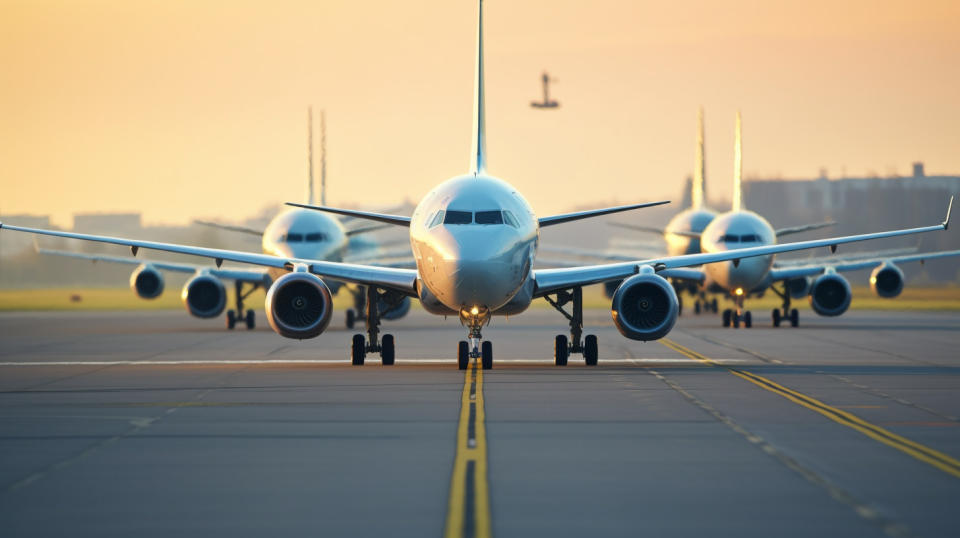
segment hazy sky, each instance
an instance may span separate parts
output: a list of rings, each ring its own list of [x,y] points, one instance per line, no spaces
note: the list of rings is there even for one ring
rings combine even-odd
[[[0,0],[0,213],[53,214],[55,224],[70,226],[73,212],[141,210],[148,223],[180,223],[197,216],[230,220],[250,215],[271,202],[304,199],[306,173],[306,106],[327,109],[329,202],[333,204],[387,205],[408,197],[416,201],[439,181],[467,171],[472,110],[475,2],[467,0],[240,2]],[[674,197],[693,166],[696,110],[702,103],[706,112],[708,190],[728,198],[732,171],[732,132],[735,109],[744,111],[745,176],[812,177],[822,165],[831,175],[908,173],[911,161],[924,160],[929,173],[960,173],[960,1],[659,1],[486,0],[488,169],[519,188],[542,215],[575,205]],[[539,75],[544,68],[559,80],[552,90],[562,108],[550,111],[530,109],[529,102],[540,96]]]

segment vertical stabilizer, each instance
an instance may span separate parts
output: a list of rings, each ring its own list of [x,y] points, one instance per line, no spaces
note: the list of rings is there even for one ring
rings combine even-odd
[[[478,15],[476,58],[475,89],[473,132],[471,163],[471,172],[476,174],[485,172],[486,168],[485,121],[484,84],[483,38],[483,1],[479,0]]]
[[[705,201],[705,151],[704,128],[704,116],[703,109],[701,106],[698,113],[697,149],[696,153],[694,177],[692,185],[691,201],[693,209],[701,209]]]
[[[313,162],[313,139],[312,116],[312,106],[308,108],[308,179],[307,202],[310,206],[315,204],[314,185]]]
[[[741,114],[738,109],[736,116],[735,133],[734,179],[732,202],[732,211],[741,211],[743,208],[742,185],[742,146],[741,123]]]
[[[320,120],[320,182],[320,203],[323,207],[327,205],[326,192],[326,142],[325,119],[325,111],[321,109]]]

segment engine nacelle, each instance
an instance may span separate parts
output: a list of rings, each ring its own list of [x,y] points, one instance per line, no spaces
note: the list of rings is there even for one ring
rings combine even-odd
[[[164,280],[162,274],[150,265],[146,264],[142,264],[131,274],[130,281],[130,287],[140,298],[147,299],[153,299],[161,295],[164,289]]]
[[[604,292],[607,297],[612,299],[618,288],[622,284],[623,280],[616,280],[614,281],[608,281],[603,283]]]
[[[622,335],[633,340],[649,341],[661,338],[671,330],[676,322],[679,309],[678,298],[672,285],[665,279],[649,271],[636,275],[626,280],[617,288],[612,301],[612,314],[614,323]]]
[[[852,294],[850,286],[846,279],[835,273],[828,273],[818,277],[812,284],[810,288],[809,301],[812,308],[816,313],[822,316],[839,316],[847,310],[851,302]]]
[[[884,263],[873,270],[870,277],[870,286],[872,290],[877,296],[885,298],[893,298],[898,296],[902,291],[904,287],[904,276],[899,267],[891,263]]]
[[[181,298],[186,308],[191,315],[200,318],[213,318],[219,316],[224,310],[226,303],[226,291],[222,281],[208,274],[198,274],[189,280],[182,289]]]
[[[411,307],[410,297],[399,295],[394,296],[389,293],[381,298],[379,302],[379,309],[381,317],[386,320],[396,320],[405,316],[409,311]]]
[[[792,299],[801,299],[807,296],[810,291],[810,279],[806,277],[801,277],[788,280],[785,283],[787,291]]]
[[[328,326],[332,316],[333,308],[330,290],[320,278],[310,273],[302,272],[293,272],[284,275],[275,281],[266,294],[265,307],[267,319],[275,332],[287,338],[300,339],[314,338],[323,332]]]

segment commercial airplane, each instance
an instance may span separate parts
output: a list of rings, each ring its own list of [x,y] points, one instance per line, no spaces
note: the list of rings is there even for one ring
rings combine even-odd
[[[292,205],[407,227],[416,264],[415,270],[301,258],[291,255],[262,254],[4,225],[2,229],[128,246],[134,255],[142,248],[213,258],[218,268],[225,260],[262,266],[283,274],[274,280],[266,295],[266,313],[272,328],[282,336],[296,339],[315,338],[328,327],[333,306],[327,281],[351,282],[367,287],[366,334],[354,334],[351,351],[352,363],[362,365],[367,353],[379,353],[383,364],[394,364],[396,342],[391,334],[379,335],[379,309],[369,307],[383,296],[417,297],[426,311],[439,315],[457,315],[468,331],[468,339],[458,342],[457,367],[464,369],[477,358],[484,369],[493,368],[493,343],[482,338],[482,331],[495,315],[515,315],[524,312],[535,298],[555,296],[550,302],[570,320],[571,343],[561,334],[555,340],[555,364],[565,365],[570,353],[582,353],[587,365],[598,364],[598,343],[595,334],[582,339],[582,287],[614,280],[624,280],[612,298],[612,320],[623,336],[640,341],[656,340],[670,332],[677,319],[677,296],[667,278],[688,273],[690,267],[770,256],[779,253],[942,230],[948,227],[952,199],[944,221],[936,225],[860,235],[650,259],[611,264],[549,269],[531,269],[537,252],[540,228],[662,203],[635,204],[538,218],[530,205],[512,185],[487,173],[485,126],[483,39],[483,0],[479,0],[474,108],[470,172],[444,181],[424,196],[410,217],[298,204]],[[573,315],[562,310],[571,301]]]
[[[233,281],[235,289],[235,308],[226,312],[226,327],[232,330],[239,321],[249,329],[255,328],[255,315],[252,309],[244,310],[244,300],[259,288],[269,288],[272,281],[283,274],[284,270],[269,271],[237,268],[211,268],[194,264],[152,261],[142,262],[129,258],[37,248],[38,253],[113,263],[137,265],[130,278],[131,289],[142,299],[154,299],[164,292],[163,271],[195,274],[183,287],[181,295],[185,307],[192,316],[205,319],[218,317],[225,310],[227,295],[223,281]],[[375,264],[386,257],[399,264],[397,255],[411,256],[408,247],[399,252],[382,251],[370,242],[359,249],[351,248],[360,234],[380,229],[386,225],[366,225],[347,228],[334,216],[299,208],[287,208],[271,220],[263,232],[251,228],[199,221],[200,224],[261,237],[262,252],[272,255],[333,261],[363,260]],[[329,286],[334,295],[341,288],[347,289],[354,297],[355,309],[347,310],[346,325],[351,329],[357,316],[364,306],[365,293],[363,289],[345,287],[333,280]],[[312,107],[308,112],[308,204],[315,204],[314,179]],[[380,301],[380,315],[385,319],[399,319],[409,311],[411,301],[405,297],[392,302]],[[325,129],[324,115],[321,111],[321,155],[320,194],[321,204],[326,204]]]

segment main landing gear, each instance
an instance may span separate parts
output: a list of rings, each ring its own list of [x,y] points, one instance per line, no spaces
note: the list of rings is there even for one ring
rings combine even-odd
[[[493,350],[491,341],[483,341],[481,331],[483,326],[489,324],[491,316],[489,309],[474,307],[470,309],[463,309],[460,313],[460,322],[469,328],[468,340],[463,340],[458,343],[458,369],[467,370],[471,359],[480,359],[482,369],[488,370],[493,368]]]
[[[709,301],[701,294],[696,300],[694,304],[694,313],[698,315],[702,313],[718,313],[718,303],[716,297]]]
[[[357,334],[353,336],[351,348],[352,365],[363,365],[367,353],[380,353],[382,365],[393,365],[395,360],[395,344],[393,335],[385,334],[379,338],[379,327],[380,323],[379,308],[377,308],[380,292],[375,286],[367,286],[366,291],[366,303],[365,308],[367,335]]]
[[[752,313],[749,311],[744,311],[744,303],[745,295],[734,295],[735,309],[725,309],[722,314],[722,326],[726,328],[730,327],[739,328],[742,322],[744,328],[752,328]]]
[[[582,353],[586,365],[595,366],[598,362],[598,338],[594,335],[589,335],[581,339],[583,331],[583,309],[582,288],[576,287],[569,291],[561,291],[556,294],[556,300],[544,295],[545,300],[569,320],[570,330],[570,336],[569,341],[566,335],[557,335],[555,339],[555,365],[560,366],[566,366],[571,353]],[[573,302],[572,314],[568,312],[562,307],[569,302]]]
[[[789,321],[791,327],[797,327],[799,323],[799,314],[796,308],[791,308],[791,297],[786,283],[784,283],[783,293],[772,286],[769,288],[783,300],[782,307],[782,311],[779,309],[773,309],[771,314],[773,327],[780,327],[781,322]]]
[[[248,330],[254,329],[255,325],[255,314],[253,310],[249,309],[244,313],[244,300],[261,286],[257,283],[252,284],[249,290],[245,294],[243,291],[243,283],[239,280],[235,282],[236,310],[232,309],[228,310],[226,316],[226,329],[233,330],[238,322],[244,322]]]

